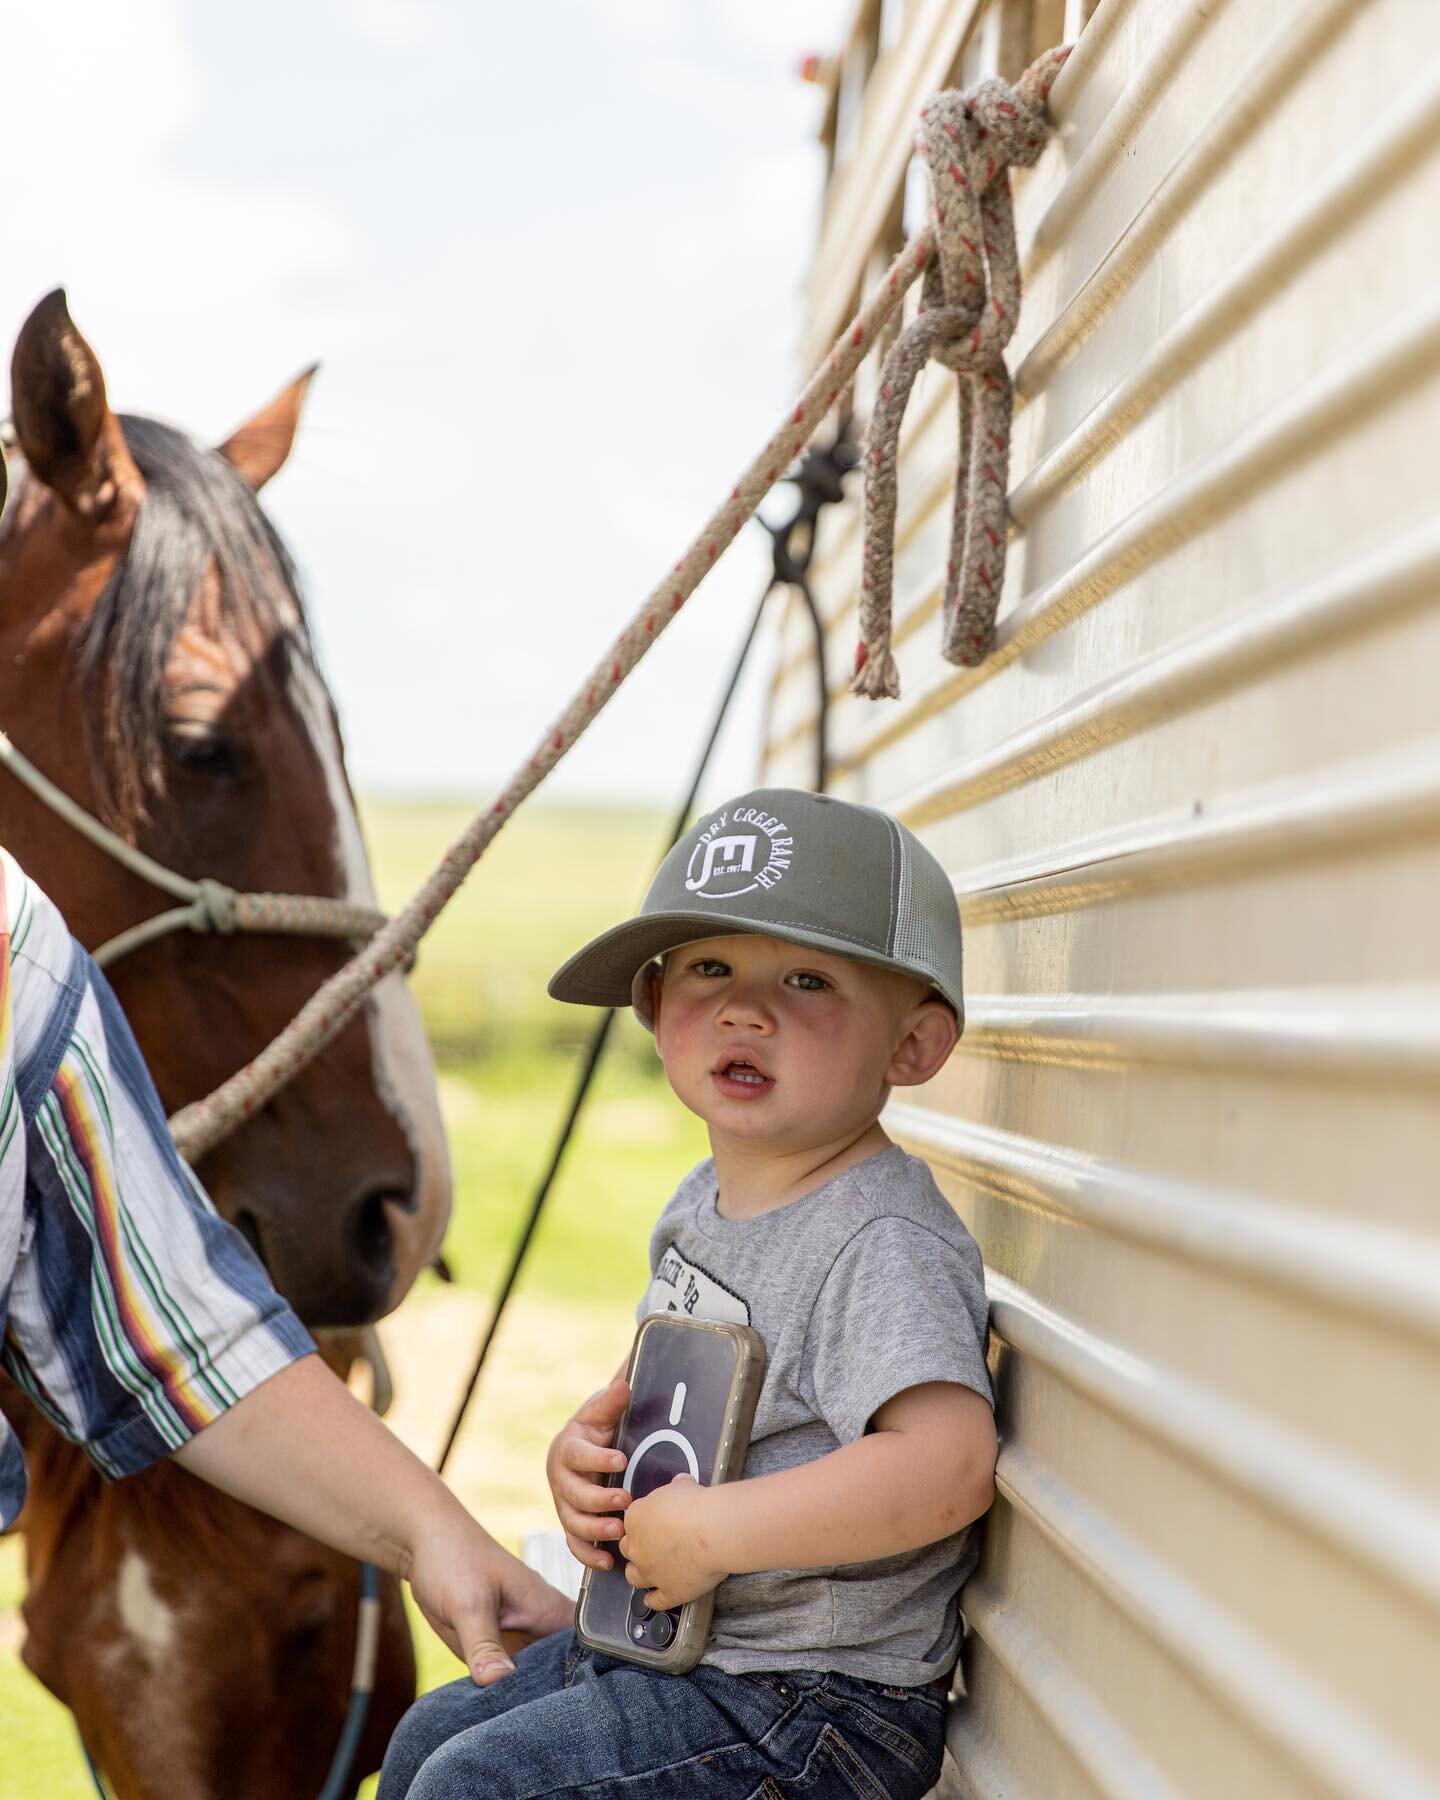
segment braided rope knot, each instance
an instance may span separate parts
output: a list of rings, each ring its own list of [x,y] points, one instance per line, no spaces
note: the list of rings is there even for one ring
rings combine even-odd
[[[1012,388],[1003,353],[1018,320],[1021,283],[1008,169],[1035,163],[1049,135],[1045,100],[1068,51],[1062,47],[1036,60],[1015,86],[989,77],[966,93],[948,89],[932,97],[921,111],[917,145],[929,175],[932,223],[937,253],[926,266],[917,318],[897,336],[883,364],[863,462],[865,486],[859,645],[852,691],[870,698],[899,697],[899,678],[890,644],[899,431],[909,396],[919,372],[932,357],[958,376],[959,451],[943,609],[943,654],[954,663],[977,665],[990,650],[1005,567]]]
[[[368,905],[322,896],[267,892],[240,892],[210,877],[195,881],[195,896],[187,912],[166,916],[168,923],[186,923],[194,932],[224,935],[253,932],[355,940],[364,943],[387,922],[385,914]],[[115,959],[120,939],[105,947]],[[154,934],[143,929],[142,942]]]
[[[240,897],[234,889],[209,877],[197,880],[192,929],[230,936],[237,928],[237,905]]]
[[[370,905],[315,895],[267,892],[237,894],[234,926],[235,930],[353,940],[364,943],[386,923],[386,915]]]

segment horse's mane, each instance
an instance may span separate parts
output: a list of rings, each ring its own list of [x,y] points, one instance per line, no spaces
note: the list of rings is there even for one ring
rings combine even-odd
[[[204,448],[173,427],[140,416],[120,415],[126,443],[145,480],[146,490],[128,547],[96,605],[80,646],[80,671],[86,696],[94,776],[103,809],[118,823],[136,823],[165,791],[163,679],[173,643],[191,608],[199,584],[212,559],[218,570],[222,616],[230,624],[252,623],[286,655],[295,654],[313,663],[313,651],[294,563],[249,486],[218,452]]]

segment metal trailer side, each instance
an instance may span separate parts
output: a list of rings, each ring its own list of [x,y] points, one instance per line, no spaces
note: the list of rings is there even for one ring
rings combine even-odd
[[[984,1562],[964,1601],[975,1634],[970,1697],[953,1713],[951,1791],[996,1798],[1440,1795],[1440,507],[1440,85],[1430,0],[1042,0],[874,2],[858,9],[827,123],[835,157],[810,290],[809,353],[819,353],[904,233],[913,118],[928,91],[1023,63],[1084,24],[1053,101],[1061,126],[1039,166],[1015,184],[1028,290],[1010,362],[1017,375],[1011,552],[996,654],[977,671],[940,660],[937,618],[954,458],[953,378],[933,365],[912,400],[902,461],[896,640],[904,697],[878,705],[845,696],[856,636],[859,500],[830,518],[813,582],[829,628],[835,792],[890,807],[917,829],[953,873],[967,933],[969,1029],[943,1075],[889,1107],[891,1133],[927,1159],[984,1248],[1004,1443]],[[795,611],[775,632],[764,779],[807,784],[815,670]]]

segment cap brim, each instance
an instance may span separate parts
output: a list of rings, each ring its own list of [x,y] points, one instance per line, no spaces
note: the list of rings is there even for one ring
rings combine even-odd
[[[853,940],[810,929],[788,930],[771,921],[755,921],[711,912],[671,913],[638,917],[604,932],[567,960],[548,982],[547,992],[555,999],[571,1003],[618,1007],[632,1005],[634,979],[651,961],[684,944],[708,938],[736,935],[767,936],[913,976],[915,972],[885,957],[859,949]],[[959,997],[943,996],[959,1011]]]

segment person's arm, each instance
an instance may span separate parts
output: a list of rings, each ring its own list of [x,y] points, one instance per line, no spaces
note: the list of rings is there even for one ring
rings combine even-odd
[[[252,1390],[175,1452],[175,1460],[200,1479],[359,1559],[370,1561],[409,1580],[422,1613],[482,1687],[504,1676],[513,1666],[499,1639],[502,1629],[542,1635],[571,1623],[573,1604],[496,1543],[434,1474],[313,1355],[294,1362]]]
[[[707,1592],[728,1575],[768,1569],[813,1568],[869,1561],[913,1550],[953,1534],[985,1512],[993,1499],[996,1435],[990,1404],[982,1395],[955,1383],[934,1382],[908,1389],[880,1407],[867,1434],[816,1460],[785,1471],[705,1489],[684,1476],[628,1508],[619,1548],[628,1561],[627,1577],[654,1609],[665,1610]]]
[[[24,1137],[24,1224],[0,1360],[52,1424],[86,1449],[106,1477],[123,1478],[172,1453],[192,1472],[344,1551],[410,1576],[426,1616],[481,1680],[493,1680],[510,1667],[497,1642],[501,1626],[541,1632],[570,1622],[570,1604],[493,1543],[450,1494],[313,1355],[314,1344],[237,1232],[221,1221],[175,1150],[156,1091],[114,995],[41,892],[8,865],[9,904],[29,909],[24,951],[12,954],[24,1058],[16,1059],[35,1096]]]

